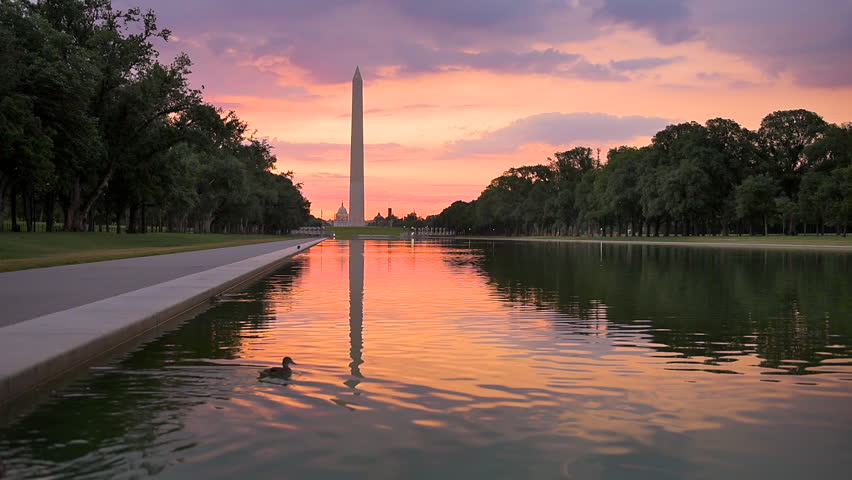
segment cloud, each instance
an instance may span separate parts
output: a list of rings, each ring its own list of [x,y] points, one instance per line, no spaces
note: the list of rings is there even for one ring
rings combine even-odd
[[[160,23],[173,29],[195,59],[201,48],[214,57],[228,56],[250,62],[269,57],[285,58],[290,66],[304,70],[311,82],[331,84],[345,82],[357,62],[366,73],[393,70],[404,76],[462,69],[482,70],[503,73],[537,73],[604,81],[625,80],[616,72],[611,72],[606,65],[592,65],[577,54],[550,48],[532,48],[540,40],[559,42],[592,38],[598,35],[587,20],[589,10],[561,0],[465,0],[438,0],[427,2],[416,0],[330,1],[310,2],[255,0],[249,9],[231,2],[149,0],[148,4],[160,14]],[[131,0],[115,0],[118,5],[131,4]]]
[[[349,166],[350,144],[315,142],[288,142],[274,138],[269,141],[273,148],[273,153],[280,159],[288,163],[295,161],[304,164],[309,163],[313,164],[330,163],[336,162],[342,165]],[[421,154],[425,149],[394,143],[370,143],[365,145],[365,157],[369,163],[392,163],[415,154]]]
[[[602,5],[595,13],[595,17],[601,20],[607,20],[617,23],[625,24],[638,29],[645,29],[652,33],[658,42],[665,45],[673,44],[693,39],[699,32],[689,23],[690,11],[687,0],[645,0],[641,1],[629,0],[604,0]]]
[[[372,75],[383,66],[395,66],[393,76],[408,76],[449,71],[476,70],[510,74],[541,74],[595,81],[625,81],[629,79],[606,65],[590,63],[581,55],[552,48],[537,50],[515,51],[496,49],[473,52],[456,49],[427,47],[419,44],[399,43],[391,51],[381,52],[366,48],[362,50],[351,45],[348,58],[358,58],[363,75]],[[310,71],[314,81],[325,83],[338,83],[350,74],[351,66],[346,61],[339,64],[327,63],[327,59],[318,54],[319,44],[304,50],[297,50],[291,57],[292,63]]]
[[[544,113],[516,120],[505,127],[487,133],[479,138],[456,141],[448,145],[448,156],[458,156],[512,152],[527,144],[540,143],[558,146],[571,144],[580,141],[600,141],[613,142],[626,141],[638,136],[651,136],[671,122],[667,119],[656,117],[632,116],[619,117],[603,113]]]
[[[432,0],[428,1],[416,0],[396,0],[394,3],[406,16],[435,23],[448,24],[457,27],[492,27],[500,25],[523,25],[527,28],[533,28],[543,16],[567,7],[559,2],[534,0],[519,1],[515,0]]]
[[[694,4],[695,23],[704,30],[702,36],[711,48],[734,54],[747,59],[772,76],[789,71],[795,83],[802,86],[828,88],[852,85],[852,31],[849,27],[852,22],[852,4],[847,0],[816,0],[809,2],[793,0],[751,0],[747,2],[739,2],[732,0],[720,0],[716,2],[701,2]]]
[[[727,75],[720,72],[699,72],[695,74],[695,75],[698,80],[705,81],[713,81],[722,79],[726,78]]]
[[[720,84],[724,83],[727,88],[734,90],[741,90],[754,88],[762,86],[763,84],[746,80],[733,78],[728,74],[720,72],[699,72],[694,75],[697,79],[703,82]],[[680,88],[696,88],[692,86],[686,85]]]
[[[610,61],[610,65],[614,70],[621,71],[628,71],[647,70],[679,62],[685,60],[685,57],[681,56],[677,56],[675,57],[646,57],[614,61]]]
[[[701,42],[711,49],[738,55],[770,75],[788,73],[798,85],[827,88],[852,85],[852,11],[852,3],[847,0],[713,0],[431,0],[338,0],[296,1],[254,0],[249,8],[238,2],[212,2],[205,0],[148,0],[145,5],[157,11],[161,25],[172,28],[180,39],[168,52],[187,49],[199,68],[199,77],[215,92],[226,90],[276,90],[270,86],[293,84],[282,71],[304,71],[303,81],[330,84],[347,82],[356,63],[366,72],[413,76],[451,70],[468,69],[500,73],[550,75],[592,81],[624,81],[626,73],[651,69],[681,60],[677,57],[660,57],[651,52],[641,58],[593,62],[581,52],[564,52],[556,47],[570,43],[575,45],[610,34],[612,24],[647,32],[663,46],[690,41]],[[287,61],[280,70],[264,71],[261,67],[242,65],[271,57]],[[132,0],[114,0],[119,9],[137,4]],[[269,95],[292,96],[296,93],[280,90]],[[265,75],[259,80],[251,80],[259,70]]]
[[[701,86],[696,85],[681,83],[663,83],[656,86],[661,88],[675,90],[692,90],[699,89]]]
[[[852,3],[847,0],[814,0],[809,2],[797,0],[720,0],[708,1],[686,0],[604,0],[593,16],[600,22],[612,22],[648,32],[661,44],[670,45],[688,41],[700,41],[712,49],[729,53],[745,58],[772,77],[789,71],[795,83],[802,86],[828,88],[852,85],[852,29]]]
[[[443,108],[442,106],[435,104],[411,104],[409,105],[402,105],[398,107],[390,108],[372,108],[364,111],[364,115],[373,115],[384,116],[391,115],[398,112],[403,111],[426,110],[430,110]],[[348,113],[344,116],[349,117]]]
[[[273,153],[280,159],[296,159],[300,161],[313,163],[344,162],[349,157],[349,144],[344,144],[330,143],[288,142],[273,138],[270,142],[273,148]]]
[[[755,88],[761,86],[761,84],[745,80],[735,80],[728,83],[728,88],[736,90],[739,90]]]
[[[307,178],[324,179],[344,180],[348,180],[350,176],[347,174],[327,172],[316,172],[302,175],[302,177]]]
[[[525,52],[496,51],[484,52],[472,54],[461,52],[446,54],[441,56],[457,67],[477,69],[503,73],[509,73],[520,74],[524,73],[543,74],[597,81],[625,81],[629,78],[612,71],[607,65],[594,64],[587,61],[579,54],[562,52],[553,48],[543,50],[533,50]]]

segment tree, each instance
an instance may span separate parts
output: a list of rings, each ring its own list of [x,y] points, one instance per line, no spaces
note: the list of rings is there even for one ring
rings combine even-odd
[[[474,202],[455,201],[431,220],[431,226],[441,228],[448,228],[457,232],[468,232],[472,229],[475,219],[475,206]]]
[[[827,126],[826,122],[818,115],[809,111],[801,109],[797,110],[777,111],[768,115],[762,120],[758,135],[759,144],[765,159],[764,171],[778,180],[783,190],[788,197],[794,200],[798,199],[798,193],[800,178],[810,164],[809,159],[805,154],[806,150],[822,137]]]
[[[601,232],[606,235],[625,234],[727,234],[733,225],[741,234],[743,221],[762,221],[764,234],[768,233],[771,223],[780,224],[784,234],[795,234],[801,219],[816,222],[820,233],[832,225],[838,232],[844,231],[849,221],[846,208],[848,192],[846,168],[852,166],[852,124],[830,125],[811,112],[797,111],[771,113],[765,118],[760,132],[753,132],[728,119],[717,118],[708,120],[705,125],[691,122],[669,125],[654,136],[650,145],[640,148],[620,147],[609,150],[605,165],[594,159],[592,148],[578,147],[555,154],[548,164],[511,168],[493,180],[474,202],[455,202],[433,220],[431,225],[468,225],[474,232],[512,234],[548,233],[573,234]]]
[[[66,230],[93,229],[97,220],[103,225],[114,218],[119,225],[126,216],[128,232],[146,232],[151,217],[163,228],[201,231],[284,232],[309,220],[308,203],[289,172],[273,173],[276,161],[269,143],[248,133],[248,126],[232,112],[224,113],[203,102],[200,92],[189,87],[190,59],[180,54],[172,63],[161,63],[153,41],[168,39],[170,31],[158,27],[155,13],[138,9],[114,10],[110,0],[1,0],[0,9],[0,223],[9,198],[14,225],[19,196],[32,231],[36,200],[40,200],[50,229],[55,203],[63,205]]]
[[[605,201],[609,203],[609,208],[620,220],[631,223],[631,230],[633,235],[641,234],[642,228],[640,197],[640,192],[638,182],[643,153],[640,149],[622,146],[610,150],[607,155],[607,163],[603,168],[608,171],[609,180],[605,194]]]
[[[576,224],[580,212],[577,207],[575,194],[578,184],[584,175],[596,167],[591,148],[576,147],[570,150],[555,153],[555,159],[548,158],[551,168],[555,173],[555,195],[546,206],[561,227],[568,231],[573,227],[576,231]]]
[[[712,185],[712,194],[714,198],[715,213],[721,226],[721,235],[727,235],[729,231],[729,225],[736,217],[734,196],[736,187],[749,175],[754,172],[760,158],[757,148],[757,134],[741,126],[733,120],[718,118],[707,121],[705,125],[709,145],[721,155],[715,158],[717,161],[711,163],[707,171],[710,176]]]
[[[774,201],[778,188],[776,181],[767,175],[755,175],[745,179],[741,185],[737,187],[736,194],[736,209],[738,217],[742,219],[758,218],[762,219],[764,229],[764,235],[768,235],[768,220],[775,212],[775,205]]]
[[[828,185],[831,181],[830,173],[814,170],[806,173],[803,177],[801,183],[798,201],[798,210],[804,217],[806,222],[811,220],[816,226],[816,233],[821,233],[822,227],[828,218],[831,206],[830,189]]]
[[[33,114],[31,101],[25,96],[8,96],[0,100],[0,232],[3,228],[3,213],[5,209],[5,200],[13,192],[16,185],[20,188],[35,185],[44,184],[53,171],[53,164],[48,160],[52,154],[52,140],[43,132],[41,122]],[[15,195],[11,197],[13,230],[18,226],[15,210]]]
[[[852,223],[852,165],[842,168],[835,169],[832,173],[833,188],[831,188],[832,196],[832,220],[838,228],[838,232],[846,238],[849,224]]]
[[[852,123],[847,123],[840,126],[832,124],[827,125],[821,138],[806,147],[804,154],[807,159],[811,169],[821,171],[830,171],[837,168],[841,168],[852,166]]]
[[[423,217],[418,217],[415,212],[411,212],[405,216],[402,220],[402,225],[407,228],[416,228],[423,227],[425,224]]]

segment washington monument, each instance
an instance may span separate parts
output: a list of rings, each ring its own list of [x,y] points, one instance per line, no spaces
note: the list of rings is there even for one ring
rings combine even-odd
[[[363,85],[359,69],[357,66],[352,82],[352,113],[350,159],[350,199],[349,226],[365,226],[364,201],[364,156],[363,133],[363,99],[362,95]]]

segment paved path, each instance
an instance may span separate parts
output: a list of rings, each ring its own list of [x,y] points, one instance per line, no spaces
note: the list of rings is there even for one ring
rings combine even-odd
[[[6,326],[44,315],[68,309],[235,262],[277,251],[305,242],[305,238],[291,240],[179,253],[44,268],[0,273],[0,327]]]
[[[303,252],[324,239],[313,238],[201,251],[5,273],[0,278],[0,298],[5,326],[0,326],[0,404],[10,401],[97,358],[101,355],[146,333],[159,328],[171,320],[208,301],[211,297],[275,269],[292,256]]]

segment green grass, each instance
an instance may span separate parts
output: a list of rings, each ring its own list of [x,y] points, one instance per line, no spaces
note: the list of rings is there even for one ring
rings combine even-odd
[[[164,254],[284,240],[291,237],[268,235],[187,234],[173,233],[126,234],[61,232],[49,233],[17,233],[5,232],[0,234],[0,271],[9,271],[60,265],[92,262],[97,261]]]
[[[345,240],[350,239],[357,235],[388,235],[398,237],[405,230],[401,227],[326,227],[326,233],[334,233],[337,239]]]
[[[480,237],[485,238],[550,240],[557,241],[574,241],[579,240],[601,242],[646,242],[663,243],[678,242],[701,243],[736,244],[754,245],[763,244],[790,246],[804,245],[809,246],[847,246],[852,248],[852,236],[843,237],[832,234],[823,236],[813,235],[807,235],[787,236],[783,235],[753,236],[748,235],[736,236],[692,236],[686,237],[680,236],[658,237],[563,237],[545,236],[519,237]]]

